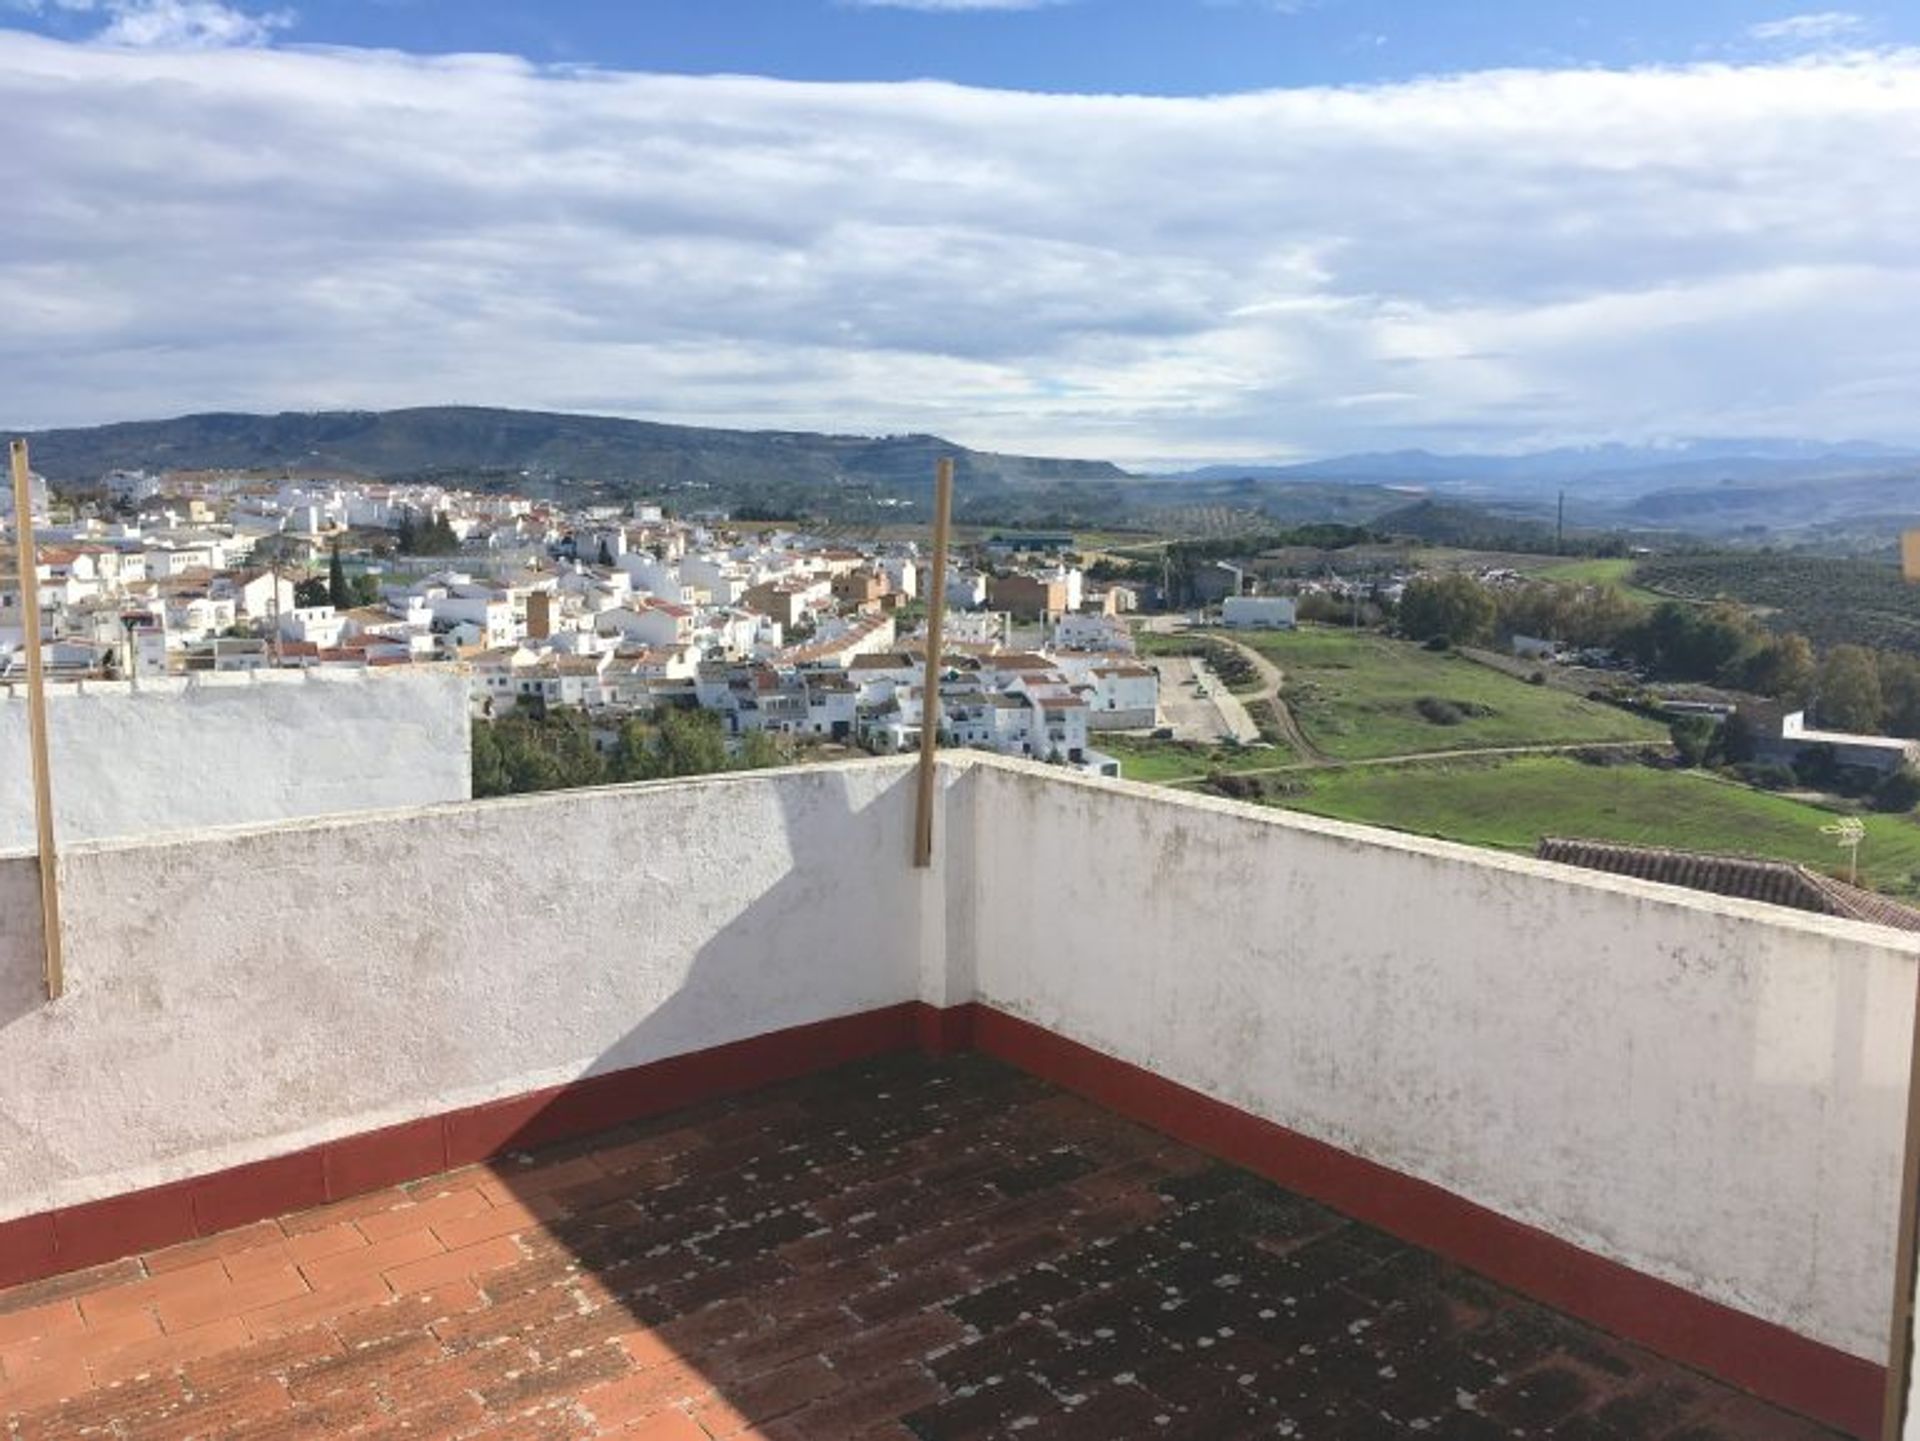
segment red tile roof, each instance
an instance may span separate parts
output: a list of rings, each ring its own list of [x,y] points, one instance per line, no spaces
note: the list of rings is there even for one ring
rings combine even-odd
[[[1920,911],[1875,893],[1821,874],[1804,865],[1752,857],[1720,855],[1588,840],[1548,837],[1539,842],[1536,853],[1542,859],[1735,898],[1759,901],[1813,913],[1869,922],[1904,930],[1920,931]]]

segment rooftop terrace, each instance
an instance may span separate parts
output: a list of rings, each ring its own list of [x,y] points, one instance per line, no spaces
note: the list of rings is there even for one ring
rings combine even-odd
[[[0,1407],[20,1435],[291,1437],[309,1435],[719,1438],[952,1440],[1027,1432],[1045,1438],[1446,1437],[1684,1438],[1688,1441],[1819,1441],[1830,1433],[1526,1300],[1435,1257],[991,1060],[878,1059],[537,1153],[447,1173],[0,1295]]]
[[[910,869],[914,782],[907,763],[869,762],[71,847],[62,859],[68,992],[41,997],[34,862],[0,856],[0,1288],[0,1411],[18,1436],[383,1433],[539,1436],[636,1423],[665,1438],[752,1424],[768,1436],[1049,1435],[1541,1436],[1696,1441],[1877,1434],[1886,1382],[1919,935],[973,756],[940,763],[934,867]]]

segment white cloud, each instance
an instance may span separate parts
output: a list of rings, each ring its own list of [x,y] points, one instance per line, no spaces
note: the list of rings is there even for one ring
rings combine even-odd
[[[201,49],[264,44],[294,22],[292,12],[283,10],[255,14],[216,0],[4,0],[10,8],[40,15],[51,11],[98,16],[105,23],[94,38],[104,44],[136,48]]]
[[[544,71],[513,59],[245,48],[190,54],[71,45],[0,32],[1,183],[16,200],[0,242],[0,396],[11,424],[63,423],[211,408],[298,408],[466,401],[619,412],[699,423],[941,431],[974,444],[1131,458],[1726,432],[1915,438],[1910,396],[1920,390],[1920,190],[1920,54],[1864,54],[1749,67],[1479,74],[1379,87],[1188,99],[1034,96],[939,85],[805,85],[762,80]]]
[[[1827,11],[1799,14],[1749,27],[1748,34],[1754,39],[1767,42],[1816,43],[1846,39],[1858,36],[1867,28],[1864,18],[1851,12]]]

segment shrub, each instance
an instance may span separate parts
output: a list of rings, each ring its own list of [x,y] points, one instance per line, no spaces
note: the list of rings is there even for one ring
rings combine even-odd
[[[1873,792],[1872,803],[1874,810],[1892,813],[1902,813],[1913,810],[1920,802],[1920,771],[1909,765],[1904,765],[1883,779]]]
[[[1537,686],[1544,686],[1547,682],[1547,677],[1544,671],[1536,670],[1527,675],[1527,683]]]
[[[1428,638],[1424,643],[1424,649],[1435,652],[1444,652],[1450,650],[1452,645],[1451,638],[1444,634],[1437,634]]]
[[[1794,788],[1798,782],[1794,771],[1787,765],[1776,762],[1742,762],[1731,767],[1732,773],[1744,783],[1763,789],[1776,791]]]
[[[1444,726],[1459,725],[1466,717],[1461,707],[1453,702],[1426,695],[1416,700],[1415,707],[1421,716],[1431,723]]]

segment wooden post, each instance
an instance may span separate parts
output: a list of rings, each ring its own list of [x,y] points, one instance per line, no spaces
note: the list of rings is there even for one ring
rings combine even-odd
[[[930,868],[933,848],[933,814],[937,733],[943,715],[939,692],[946,603],[946,576],[954,464],[949,457],[937,461],[933,546],[924,679],[914,861],[915,868]]]
[[[24,439],[12,440],[10,451],[15,508],[16,546],[27,659],[30,744],[43,924],[46,990],[50,1001],[59,998],[64,989],[57,865],[51,792],[45,684],[37,577],[37,549],[33,536],[28,448]]]

